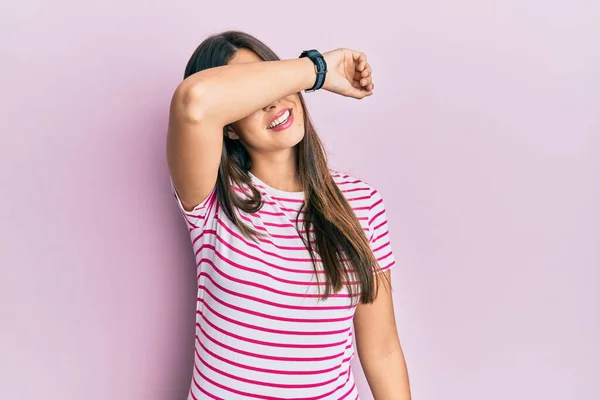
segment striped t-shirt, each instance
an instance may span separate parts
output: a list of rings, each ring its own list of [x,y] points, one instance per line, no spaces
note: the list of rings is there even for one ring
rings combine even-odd
[[[353,326],[354,307],[349,307],[350,299],[346,289],[322,301],[318,284],[323,285],[323,277],[317,283],[310,257],[296,229],[295,219],[304,197],[302,192],[286,192],[270,187],[251,174],[253,185],[262,193],[264,205],[256,214],[249,214],[236,210],[244,223],[267,235],[257,242],[247,239],[227,217],[218,202],[215,190],[191,212],[185,211],[175,191],[175,197],[189,230],[197,264],[198,281],[194,370],[188,399],[296,399],[338,399],[357,400],[358,396],[350,363],[354,355]],[[332,172],[335,181],[348,200],[370,241],[373,252],[383,271],[395,265],[391,247],[384,203],[378,191],[356,177]],[[243,196],[244,190],[236,189]]]

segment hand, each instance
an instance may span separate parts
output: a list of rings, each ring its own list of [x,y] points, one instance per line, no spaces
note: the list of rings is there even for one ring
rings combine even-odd
[[[322,89],[348,97],[359,99],[372,95],[374,87],[371,74],[371,68],[367,61],[365,54],[354,50],[343,48],[323,53],[328,70],[324,84]]]

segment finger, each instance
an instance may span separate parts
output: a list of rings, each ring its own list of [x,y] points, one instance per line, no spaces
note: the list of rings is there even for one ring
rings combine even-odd
[[[371,85],[371,78],[362,78],[359,82],[362,87],[367,87],[370,83]]]
[[[357,71],[361,72],[366,68],[367,64],[367,60],[365,54],[360,52],[355,52],[353,55],[353,59],[354,59]]]
[[[374,93],[371,91],[363,91],[365,90],[361,91],[360,92],[357,98],[360,99],[367,97],[372,95]]]
[[[369,64],[367,62],[365,69],[361,72],[361,76],[365,78],[371,75],[371,68]]]
[[[352,84],[353,87],[362,90],[373,91],[374,87],[374,83],[373,83],[372,79],[368,79],[370,80],[365,84],[365,82],[361,82],[358,80],[354,81]]]
[[[358,99],[360,99],[371,95],[374,93],[370,90],[367,90],[364,88],[353,84],[353,88],[348,94],[348,96]]]
[[[368,64],[366,60],[366,57],[363,56],[363,58],[360,63],[359,66],[359,71],[361,72],[365,70]]]

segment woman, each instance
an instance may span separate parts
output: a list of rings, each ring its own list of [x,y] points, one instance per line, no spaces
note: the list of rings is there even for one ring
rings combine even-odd
[[[187,64],[184,80],[177,88],[172,99],[167,146],[168,161],[175,197],[189,229],[197,263],[198,287],[194,370],[189,399],[358,399],[358,394],[350,364],[355,347],[375,399],[410,399],[406,367],[396,328],[389,282],[390,269],[394,264],[383,201],[377,191],[359,179],[329,170],[324,149],[307,113],[301,91],[321,86],[323,90],[358,99],[373,94],[371,69],[364,54],[346,48],[324,53],[317,64],[319,54],[291,60],[281,60],[264,43],[246,33],[229,31],[209,37],[196,50]]]

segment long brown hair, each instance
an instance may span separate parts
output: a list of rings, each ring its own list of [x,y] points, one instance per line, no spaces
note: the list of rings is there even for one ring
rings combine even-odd
[[[320,258],[325,276],[325,290],[322,297],[324,299],[346,287],[353,300],[359,297],[361,303],[372,303],[380,285],[374,274],[379,268],[367,238],[352,208],[335,182],[328,165],[326,152],[311,120],[302,94],[298,93],[304,112],[305,135],[297,147],[298,155],[296,168],[304,191],[305,201],[296,219],[296,229],[300,231],[298,216],[304,210],[304,234],[300,235],[309,252],[318,279],[317,263]],[[256,213],[262,206],[261,194],[251,183],[249,154],[239,140],[232,140],[226,136],[224,126],[223,147],[217,181],[217,191],[218,201],[229,219],[249,238],[256,238],[259,234],[240,220],[235,212],[236,208],[248,213]],[[265,44],[254,36],[238,31],[227,31],[208,37],[199,45],[187,63],[184,78],[204,69],[226,65],[239,49],[245,48],[252,51],[265,61],[276,61],[280,58]],[[252,191],[246,199],[237,195],[231,183],[239,187],[248,187]],[[308,235],[314,227],[314,238]]]

